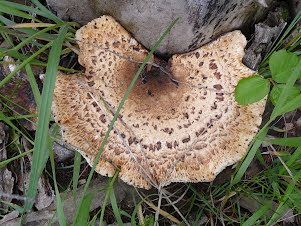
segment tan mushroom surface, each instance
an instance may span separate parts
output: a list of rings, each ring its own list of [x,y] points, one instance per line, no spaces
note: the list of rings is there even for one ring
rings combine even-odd
[[[124,181],[137,187],[148,188],[152,186],[165,186],[173,182],[204,182],[211,181],[226,167],[239,161],[244,155],[250,142],[257,132],[262,120],[262,115],[265,105],[265,100],[246,106],[239,106],[234,100],[234,89],[240,79],[255,73],[242,64],[246,39],[240,31],[233,31],[222,36],[216,40],[192,52],[172,56],[167,63],[155,57],[138,79],[125,104],[110,136],[95,171],[103,175],[112,176],[118,167],[120,170],[119,177]],[[68,75],[59,72],[56,84],[53,108],[55,119],[62,127],[65,141],[75,146],[91,165],[92,164],[114,114],[127,88],[148,52],[119,24],[111,16],[103,16],[82,27],[76,35],[80,49],[79,61],[85,68],[85,73]]]

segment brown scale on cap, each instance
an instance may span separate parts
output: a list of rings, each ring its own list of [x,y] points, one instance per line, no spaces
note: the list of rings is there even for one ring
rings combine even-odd
[[[150,188],[151,184],[165,186],[172,182],[189,182],[212,181],[218,173],[226,167],[240,160],[245,153],[248,145],[258,130],[265,104],[265,100],[246,106],[238,106],[234,99],[234,90],[237,83],[241,78],[249,76],[254,73],[241,63],[246,43],[245,37],[238,31],[234,31],[190,53],[175,55],[167,63],[155,57],[152,60],[153,64],[145,68],[130,94],[115,124],[115,131],[111,133],[101,159],[95,171],[103,175],[113,176],[116,168],[120,169],[120,178],[126,182],[138,187]],[[79,61],[86,69],[85,73],[72,75],[58,74],[53,105],[53,111],[56,121],[62,126],[65,141],[77,147],[82,155],[92,164],[111,120],[129,84],[146,56],[148,51],[135,40],[112,17],[102,16],[81,28],[76,35],[80,49]],[[153,65],[160,65],[160,68]]]

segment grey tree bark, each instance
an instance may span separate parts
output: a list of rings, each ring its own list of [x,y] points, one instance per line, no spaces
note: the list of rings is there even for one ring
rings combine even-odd
[[[142,44],[149,50],[159,36],[174,19],[180,18],[171,33],[161,46],[159,52],[165,54],[172,54],[190,51],[197,48],[224,33],[237,29],[245,29],[250,25],[252,25],[265,15],[273,0],[47,0],[50,7],[54,9],[61,18],[68,19],[84,24],[95,18],[105,14],[111,15],[116,19]]]

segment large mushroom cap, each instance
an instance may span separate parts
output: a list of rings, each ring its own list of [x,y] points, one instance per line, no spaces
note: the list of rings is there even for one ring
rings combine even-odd
[[[240,160],[246,152],[248,145],[258,130],[265,104],[265,100],[246,106],[239,106],[234,99],[234,89],[240,79],[251,75],[254,72],[242,64],[246,40],[240,31],[234,31],[190,53],[175,55],[170,59],[168,65],[158,58],[153,59],[153,66],[148,66],[141,77],[136,83],[115,124],[114,132],[111,133],[96,169],[99,174],[112,176],[117,168],[121,169],[119,175],[122,180],[137,187],[149,188],[153,185],[165,186],[172,182],[189,182],[212,181],[218,173],[226,167]],[[57,122],[62,126],[64,140],[77,147],[83,156],[92,164],[112,118],[129,84],[148,52],[110,16],[102,16],[83,27],[76,33],[80,49],[79,61],[86,69],[84,74],[67,75],[59,73],[56,84],[53,111]]]

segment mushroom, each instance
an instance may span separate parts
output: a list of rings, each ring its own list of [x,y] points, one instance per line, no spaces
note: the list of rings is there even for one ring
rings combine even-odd
[[[165,186],[173,182],[208,182],[213,180],[224,168],[237,162],[245,155],[248,145],[257,132],[261,122],[266,100],[245,106],[239,106],[234,100],[234,89],[240,79],[255,73],[244,65],[242,61],[246,39],[240,31],[233,31],[202,47],[189,53],[173,55],[168,63],[154,56],[135,84],[110,135],[95,171],[102,175],[112,176],[116,169],[120,170],[119,177],[124,181],[134,186],[148,189],[152,186]],[[56,83],[53,107],[53,111],[56,121],[62,127],[64,140],[77,148],[90,165],[92,165],[114,113],[134,75],[148,53],[127,31],[110,16],[102,16],[79,29],[76,35],[80,49],[79,61],[86,69],[84,73],[67,75],[59,72]]]

